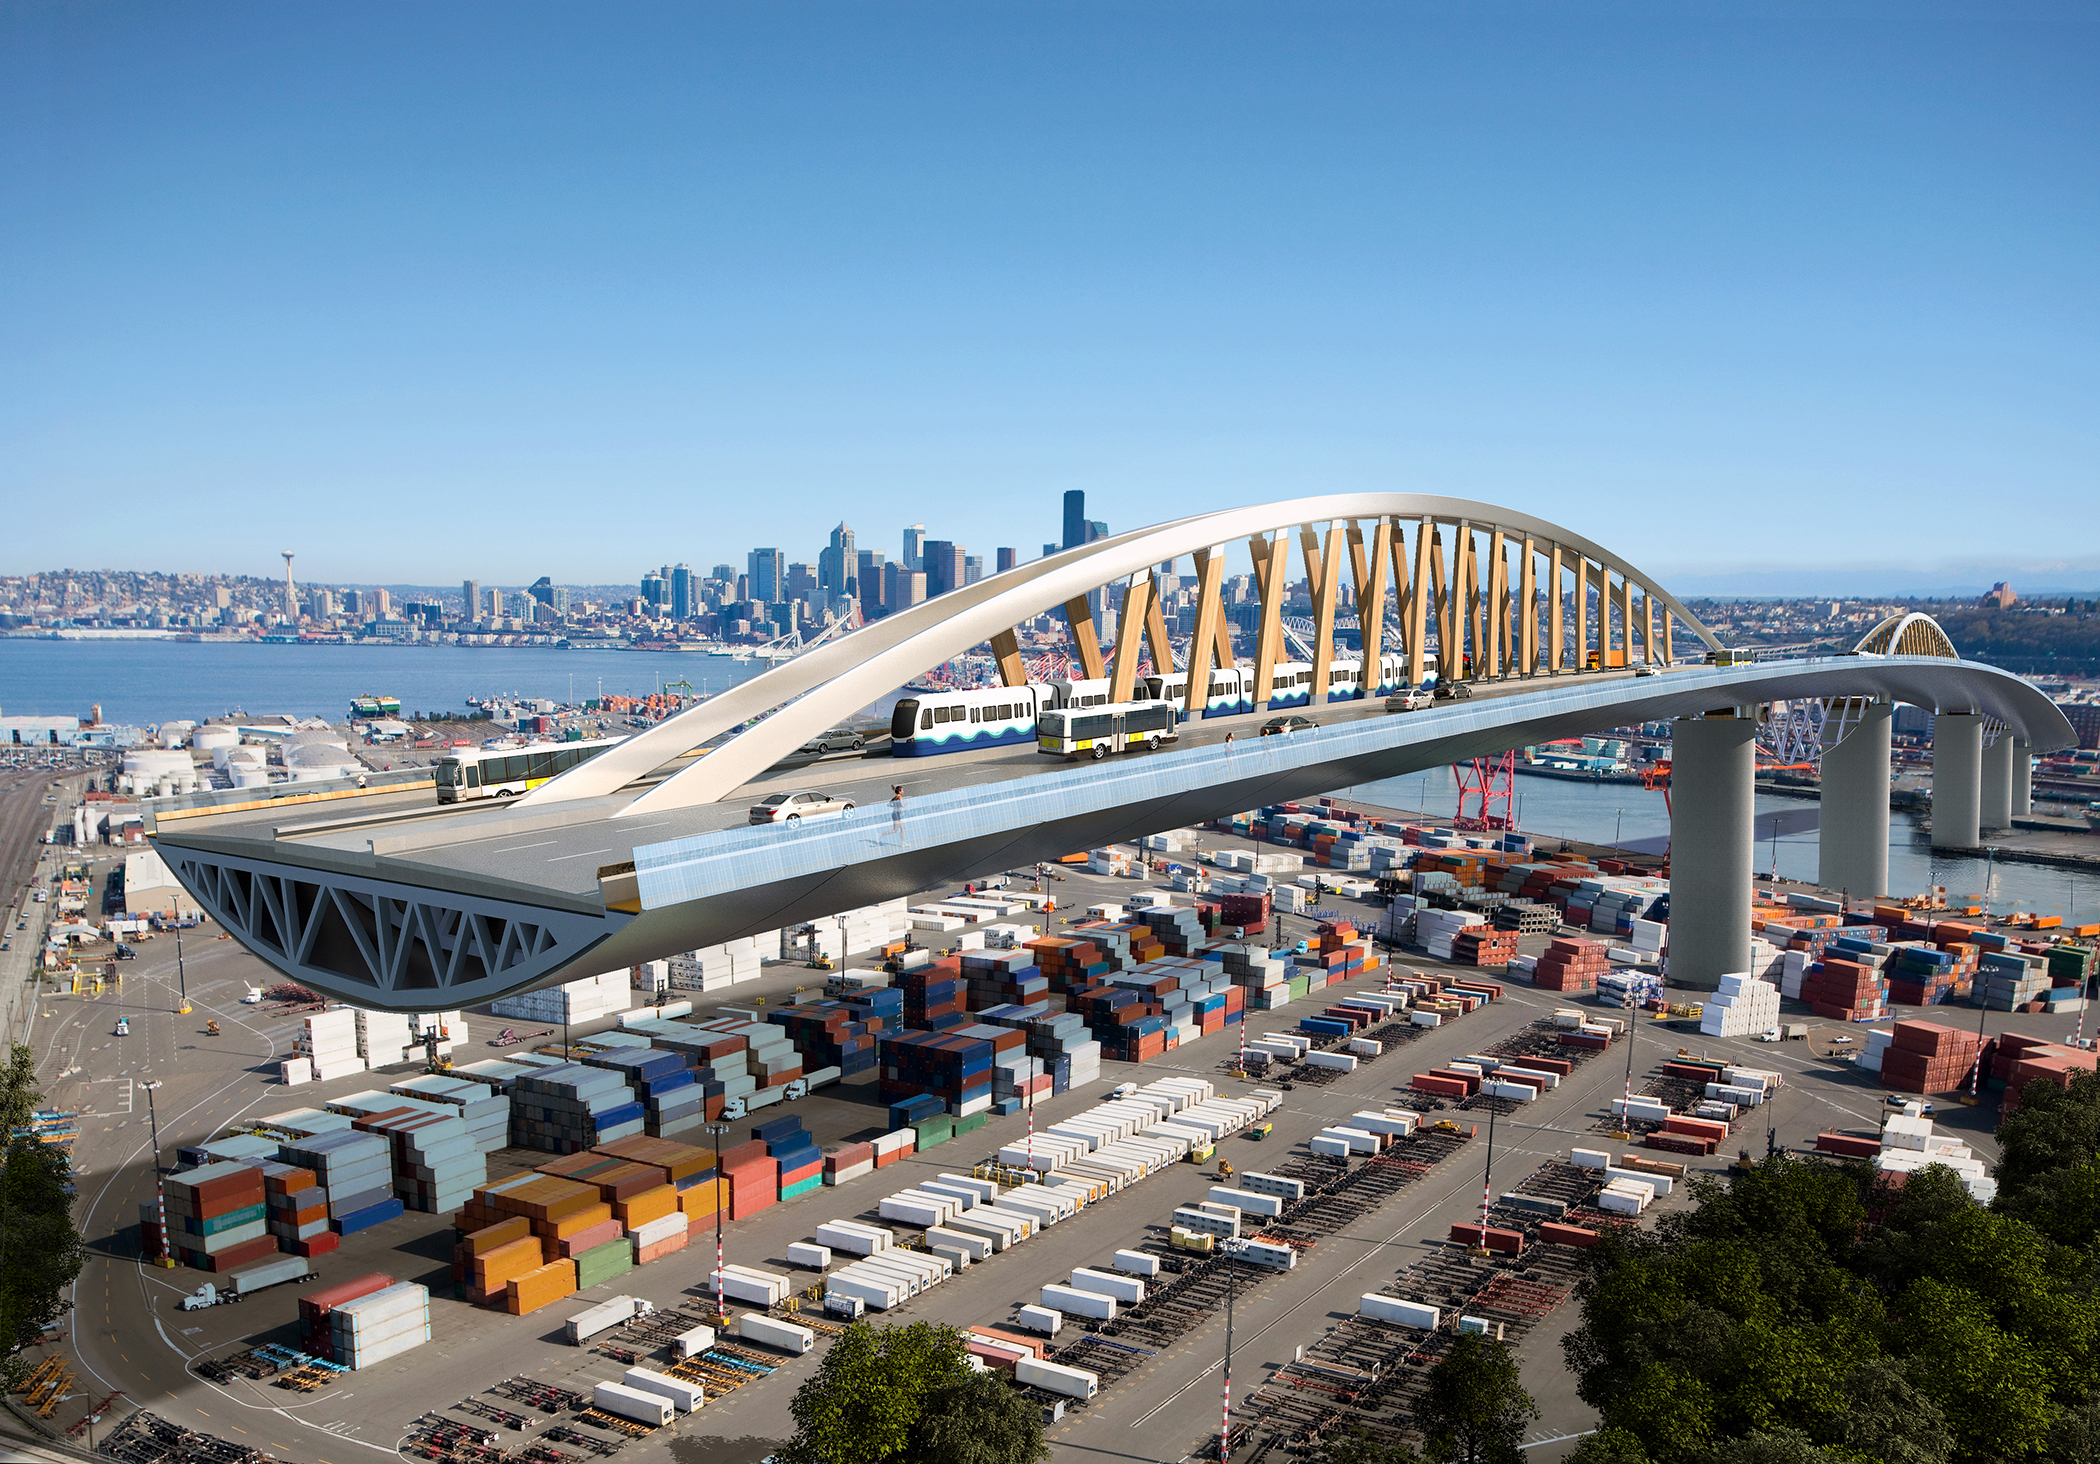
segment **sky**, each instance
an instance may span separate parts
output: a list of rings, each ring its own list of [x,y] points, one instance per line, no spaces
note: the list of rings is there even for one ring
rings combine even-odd
[[[0,31],[0,574],[67,566],[277,574],[286,548],[313,582],[629,583],[660,562],[742,563],[755,544],[811,561],[836,521],[892,554],[907,523],[985,554],[1056,539],[1066,489],[1118,531],[1212,507],[1339,491],[1414,491],[1482,498],[1567,525],[1677,589],[1833,593],[1982,582],[2099,586],[2100,23],[2090,6],[1819,3],[949,4],[80,4],[9,0]]]

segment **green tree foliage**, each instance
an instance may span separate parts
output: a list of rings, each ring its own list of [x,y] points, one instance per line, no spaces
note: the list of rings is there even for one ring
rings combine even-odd
[[[1995,1173],[2003,1196],[2021,1193],[2057,1171],[2081,1168],[2100,1158],[2100,1075],[2081,1073],[2064,1089],[2043,1081],[2031,1082],[2021,1093],[2019,1106],[2000,1127],[2001,1160]]]
[[[1002,1374],[989,1371],[972,1375],[963,1382],[934,1390],[926,1398],[906,1451],[913,1464],[1036,1464],[1050,1457],[1041,1410],[1006,1382]]]
[[[1415,1408],[1414,1424],[1425,1436],[1425,1453],[1429,1459],[1467,1464],[1515,1464],[1523,1458],[1519,1446],[1528,1425],[1540,1416],[1537,1406],[1521,1385],[1516,1359],[1504,1343],[1476,1334],[1460,1335],[1442,1359],[1430,1371],[1425,1392]]]
[[[780,1464],[874,1464],[909,1459],[912,1434],[929,1397],[967,1383],[972,1374],[960,1332],[928,1322],[880,1327],[856,1321],[827,1349],[814,1375],[800,1387],[790,1407],[798,1429],[792,1441],[776,1453]]]
[[[2096,1302],[2094,1232],[2074,1227],[2092,1192],[2074,1143],[2067,1165],[2027,1160],[2027,1185],[1998,1210],[1977,1206],[1950,1172],[1927,1168],[1894,1192],[1867,1167],[1778,1160],[1728,1182],[1694,1181],[1695,1208],[1666,1215],[1651,1232],[1613,1232],[1596,1248],[1582,1289],[1583,1321],[1563,1344],[1582,1397],[1602,1414],[1603,1428],[1576,1452],[1586,1464],[1645,1457],[1657,1464],[1774,1464],[1831,1459],[1890,1464],[1964,1464],[2054,1457],[2059,1438],[2069,1447],[2100,1376],[2100,1302]],[[2082,1119],[2059,1105],[2040,1104],[2035,1133],[2074,1138]],[[2024,1203],[2053,1218],[2043,1227],[2011,1211]]]
[[[772,1454],[778,1464],[1040,1464],[1049,1456],[1040,1411],[997,1373],[979,1373],[970,1366],[962,1333],[928,1321],[878,1327],[856,1321],[828,1348],[814,1375],[800,1387],[790,1407],[798,1428],[794,1439]]]
[[[13,1137],[40,1103],[31,1048],[15,1045],[0,1083],[0,1133],[9,1136],[0,1173],[0,1348],[0,1378],[10,1383],[21,1368],[20,1353],[71,1307],[64,1294],[84,1266],[85,1248],[71,1218],[71,1200],[67,1193],[69,1161],[63,1152],[25,1137]]]

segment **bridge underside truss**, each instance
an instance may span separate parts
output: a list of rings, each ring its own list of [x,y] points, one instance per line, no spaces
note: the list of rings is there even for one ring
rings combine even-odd
[[[617,911],[598,916],[312,871],[287,872],[287,866],[164,846],[169,868],[208,913],[247,947],[289,977],[337,997],[402,1010],[441,1010],[476,1004],[537,983],[587,954],[626,921]]]

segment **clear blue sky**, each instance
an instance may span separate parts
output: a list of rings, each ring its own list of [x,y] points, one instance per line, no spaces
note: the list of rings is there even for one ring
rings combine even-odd
[[[1559,520],[1691,589],[1738,568],[1805,567],[1838,580],[1950,565],[2100,584],[2099,26],[2089,5],[1485,4],[207,5],[13,2],[0,21],[0,572],[101,565],[275,574],[283,548],[318,582],[623,581],[662,561],[737,562],[756,543],[810,559],[840,517],[889,552],[906,522],[985,551],[1054,539],[1066,488],[1119,529],[1213,505],[1365,486],[1478,495]]]

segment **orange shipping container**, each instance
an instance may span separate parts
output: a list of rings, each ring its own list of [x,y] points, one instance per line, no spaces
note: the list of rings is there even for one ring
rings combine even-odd
[[[490,1290],[546,1264],[541,1243],[537,1237],[528,1236],[493,1248],[472,1260],[471,1280],[479,1289]]]
[[[719,1208],[728,1201],[728,1181],[719,1179],[690,1187],[678,1193],[678,1206],[692,1221],[711,1220]]]
[[[481,1256],[496,1248],[531,1235],[530,1223],[523,1216],[513,1218],[475,1230],[464,1236],[463,1241],[470,1255]]]
[[[614,1218],[611,1206],[600,1201],[553,1220],[535,1222],[532,1228],[543,1240],[567,1239]]]
[[[564,1259],[552,1262],[507,1282],[505,1308],[511,1315],[524,1315],[573,1294],[576,1289],[576,1274],[574,1261]]]
[[[648,1222],[675,1213],[679,1209],[677,1192],[666,1183],[612,1204],[612,1212],[626,1229],[634,1229]]]

